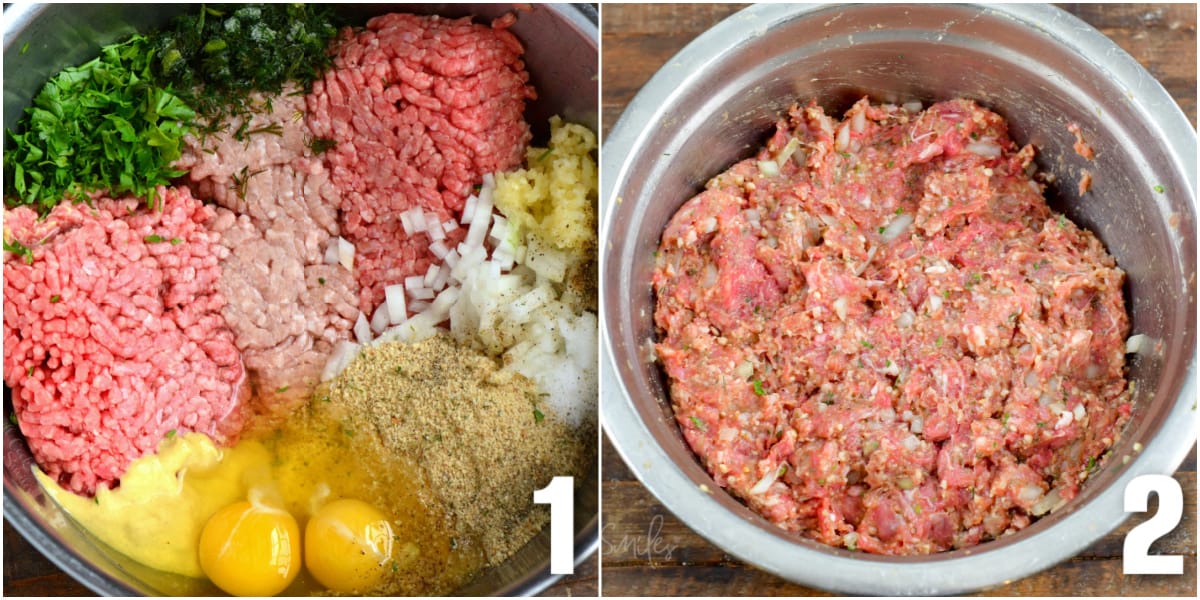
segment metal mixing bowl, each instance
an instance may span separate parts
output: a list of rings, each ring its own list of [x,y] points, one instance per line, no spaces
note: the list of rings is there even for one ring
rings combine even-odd
[[[602,329],[602,420],[606,433],[643,484],[683,522],[732,555],[791,581],[835,591],[859,594],[953,594],[993,586],[1037,572],[1077,553],[1124,521],[1122,495],[1128,481],[1141,474],[1172,474],[1196,441],[1196,137],[1193,128],[1163,88],[1117,45],[1083,22],[1051,6],[877,5],[829,6],[762,5],[740,11],[702,35],[666,63],[631,102],[605,142],[602,158],[601,300],[605,308]],[[710,178],[763,145],[779,115],[793,102],[816,98],[829,114],[839,115],[864,93],[877,102],[932,101],[962,96],[972,98],[1007,118],[1013,139],[1037,146],[1039,167],[1058,176],[1049,203],[1098,235],[1128,275],[1126,297],[1134,331],[1154,339],[1154,352],[1131,358],[1128,374],[1136,386],[1134,414],[1105,467],[1093,475],[1076,499],[1017,534],[972,548],[923,557],[872,556],[836,549],[787,534],[754,513],[715,484],[686,445],[673,418],[663,373],[650,357],[653,338],[652,256],[669,217]],[[1067,123],[1080,124],[1098,155],[1091,164],[1074,154]],[[1094,175],[1092,192],[1082,201],[1075,190],[1083,167]]]
[[[99,45],[115,41],[123,35],[165,24],[171,16],[197,7],[171,4],[113,5],[6,5],[2,22],[4,54],[4,125],[12,129],[28,104],[49,77],[65,67],[78,64],[96,55]],[[82,531],[40,490],[30,471],[34,461],[15,426],[4,420],[4,516],[25,537],[59,567],[92,590],[103,595],[165,594],[184,595],[209,595],[221,593],[209,583],[150,570],[117,553]],[[539,98],[527,106],[526,117],[534,128],[535,141],[548,139],[548,118],[555,114],[598,131],[598,13],[592,5],[524,5],[512,30],[526,45],[525,61]],[[458,592],[465,595],[524,595],[537,593],[561,577],[549,572],[549,526],[507,561],[485,572]],[[576,565],[593,554],[598,545],[598,470],[594,468],[575,496],[574,553]],[[435,5],[338,5],[351,22],[364,23],[370,15],[396,11],[440,14],[452,17],[473,15],[486,22],[513,8],[497,4],[439,4]],[[12,410],[6,394],[5,414]]]

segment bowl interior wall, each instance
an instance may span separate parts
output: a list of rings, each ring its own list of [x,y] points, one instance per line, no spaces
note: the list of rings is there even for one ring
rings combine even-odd
[[[1148,443],[1177,399],[1194,345],[1194,241],[1195,219],[1184,174],[1195,166],[1172,162],[1164,133],[1143,120],[1128,90],[1122,89],[1103,70],[1082,57],[1065,52],[1053,36],[988,11],[943,5],[917,8],[859,5],[852,11],[829,8],[765,29],[746,22],[747,36],[710,63],[698,66],[671,61],[662,69],[687,68],[692,72],[652,114],[659,119],[632,143],[634,149],[616,177],[609,240],[602,262],[603,300],[610,310],[607,325],[617,372],[643,422],[667,454],[698,485],[708,486],[721,504],[777,535],[784,536],[718,487],[700,467],[675,426],[662,372],[650,359],[650,342],[655,336],[651,282],[653,254],[668,220],[682,203],[703,189],[704,182],[739,160],[752,156],[771,134],[775,122],[792,103],[813,99],[835,117],[864,95],[876,102],[932,101],[969,97],[1007,118],[1014,141],[1036,145],[1038,167],[1058,177],[1047,194],[1051,206],[1097,234],[1128,275],[1124,294],[1134,330],[1162,343],[1155,352],[1131,359],[1128,374],[1136,386],[1134,418],[1112,452],[1118,457],[1133,454],[1133,443]],[[1114,460],[1092,478],[1078,498],[1019,535],[979,547],[983,553],[1044,530],[1083,505],[1121,473],[1121,460]],[[1098,154],[1090,163],[1074,153],[1067,124],[1077,122]],[[1076,188],[1084,168],[1093,175],[1092,191],[1081,199]]]

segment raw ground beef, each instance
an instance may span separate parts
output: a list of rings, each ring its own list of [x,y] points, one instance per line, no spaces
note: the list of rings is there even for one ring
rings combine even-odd
[[[708,182],[706,191],[684,204],[664,231],[654,275],[659,357],[668,376],[676,418],[688,442],[717,482],[779,527],[833,545],[882,554],[922,554],[970,546],[1020,529],[1073,496],[1118,435],[1131,410],[1124,372],[1124,344],[1130,328],[1121,293],[1124,275],[1094,236],[1048,208],[1033,174],[1033,148],[1015,146],[1001,117],[963,99],[937,104],[922,112],[862,100],[838,123],[813,104],[792,108],[764,149]]]
[[[5,236],[33,249],[32,264],[17,254],[6,253],[4,268],[4,380],[13,390],[14,409],[35,460],[45,472],[76,493],[92,494],[98,486],[112,486],[134,458],[155,450],[165,435],[201,431],[223,442],[232,442],[241,428],[240,388],[244,373],[233,337],[220,315],[225,300],[216,288],[221,271],[218,261],[225,252],[205,226],[214,211],[193,198],[188,190],[159,189],[163,211],[145,210],[142,200],[95,199],[94,209],[82,204],[61,203],[41,222],[33,211],[24,207],[5,212]]]
[[[521,59],[523,47],[507,29],[516,19],[510,14],[486,26],[474,24],[468,18],[453,20],[432,16],[391,14],[371,19],[363,31],[344,30],[332,68],[307,96],[309,124],[315,136],[336,141],[338,145],[324,154],[341,195],[342,234],[356,245],[356,276],[362,287],[358,306],[368,316],[383,299],[383,286],[426,271],[431,260],[426,235],[405,236],[398,214],[418,204],[444,221],[453,218],[483,174],[518,166],[531,135],[522,115],[526,100],[536,97]],[[448,234],[447,247],[453,247],[466,232],[463,228]]]
[[[212,200],[221,206],[209,227],[220,235],[220,244],[229,250],[222,262],[222,278],[217,285],[227,301],[222,313],[233,332],[248,372],[254,413],[267,417],[282,417],[312,391],[335,344],[348,338],[357,314],[358,285],[347,268],[325,263],[324,252],[338,234],[338,194],[322,161],[314,156],[309,145],[313,137],[304,120],[304,98],[288,87],[246,125],[236,118],[224,131],[200,140],[188,137],[184,156],[175,166],[191,169],[188,177],[198,197]],[[251,133],[238,140],[238,129]]]

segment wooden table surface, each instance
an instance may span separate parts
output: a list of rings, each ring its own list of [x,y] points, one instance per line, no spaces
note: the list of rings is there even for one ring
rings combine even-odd
[[[744,564],[703,539],[680,522],[639,483],[606,438],[602,451],[602,594],[618,596],[695,595],[718,596],[829,595],[821,591],[796,585]],[[1196,596],[1196,459],[1194,451],[1175,476],[1185,491],[1184,521],[1154,546],[1155,553],[1185,554],[1184,576],[1123,576],[1121,558],[1124,534],[1145,518],[1137,515],[1076,557],[1049,570],[991,591],[987,595],[1027,595]],[[673,5],[605,4],[602,8],[602,130],[606,135],[630,100],[655,71],[690,40],[744,5]],[[1196,5],[1060,5],[1104,32],[1143,64],[1175,98],[1195,125],[1196,115]]]

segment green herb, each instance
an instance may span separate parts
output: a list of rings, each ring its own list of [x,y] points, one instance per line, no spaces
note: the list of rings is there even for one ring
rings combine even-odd
[[[753,380],[753,392],[757,395],[762,396],[766,393],[763,388],[761,380]]]
[[[826,479],[824,478],[819,478],[817,481],[818,485],[823,486],[827,485],[826,484]]]
[[[879,234],[883,234],[887,227],[881,226],[879,227],[878,228],[878,232]]]
[[[279,136],[282,136],[283,132],[282,128],[279,124],[275,123],[253,129],[248,129],[249,119],[244,117],[243,123],[232,136],[238,141],[243,141],[250,136],[260,133],[267,133]]]
[[[280,394],[286,392],[290,387],[291,386],[285,385],[276,389],[276,393]]]
[[[863,340],[859,343],[861,343],[862,347],[869,349],[874,349],[874,344],[866,340]]]
[[[251,178],[265,171],[265,169],[261,169],[257,171],[248,173],[248,165],[243,167],[240,173],[231,177],[240,199],[244,199],[248,188],[248,183]]]
[[[913,507],[914,512],[919,515],[920,514],[921,514],[923,509],[922,508],[919,504],[914,504]]]
[[[1092,456],[1094,457],[1089,457],[1086,466],[1087,471],[1090,472],[1094,471],[1097,465],[1096,457]]]
[[[392,573],[397,573],[399,570],[399,566],[397,562],[392,560],[391,565],[391,569]]]
[[[164,238],[156,234],[152,234],[144,237],[143,239],[145,243],[161,243],[165,241]]]
[[[541,423],[545,420],[545,415],[538,409],[534,407],[533,412],[535,423]]]
[[[173,438],[176,434],[176,429],[172,429],[165,433],[165,438],[169,439]]]
[[[1153,186],[1154,191],[1161,194],[1165,192],[1165,187],[1160,184]]]
[[[19,426],[18,420],[16,415],[15,412],[10,412],[8,418],[10,422],[11,423],[15,426]]]
[[[703,432],[707,432],[707,427],[704,421],[693,415],[690,419],[696,428]]]
[[[100,504],[100,498],[97,496],[96,495],[93,499],[95,504],[98,505]]]
[[[547,148],[536,160],[540,162],[547,158],[552,152],[554,148]]]
[[[1057,218],[1057,223],[1059,228],[1065,228],[1066,226],[1066,220],[1064,215],[1060,214]]]
[[[893,168],[895,163],[894,164],[894,160],[889,160],[886,164],[886,168]]]
[[[15,239],[10,242],[6,240],[3,241],[3,250],[7,252],[13,253],[21,256],[26,264],[32,264],[34,259],[33,254],[31,249],[23,245]]]
[[[935,343],[936,348],[937,347],[941,347],[943,345],[944,341],[944,336],[940,335],[936,338]]]
[[[344,436],[345,435],[348,437],[352,437],[354,436],[354,432],[351,428],[345,427],[343,429]]]
[[[898,215],[900,215],[904,213],[904,211],[903,207],[899,207],[895,210],[895,214]]]
[[[337,146],[338,142],[336,140],[328,138],[315,138],[310,141],[308,145],[314,154],[321,154]]]
[[[184,240],[181,238],[177,237],[173,237],[170,241],[171,246],[172,245],[177,245],[182,244]]]
[[[60,302],[62,298],[61,295],[51,295],[50,302],[52,303],[56,303]]]
[[[20,50],[20,55],[22,55],[26,54],[30,47],[30,46],[29,42],[25,42],[22,46]]]
[[[947,289],[943,291],[943,298],[948,299],[950,295],[950,291],[951,290]]]
[[[971,132],[970,134],[970,138],[974,140],[977,140],[978,138],[979,137],[977,132]]]
[[[156,186],[165,185],[185,172],[173,169],[170,164],[180,157],[180,141],[189,131],[196,113],[168,87],[157,86],[150,67],[155,53],[146,37],[135,35],[125,42],[101,47],[100,56],[77,67],[67,68],[48,81],[25,112],[16,132],[8,130],[10,145],[4,155],[4,166],[9,175],[5,181],[7,205],[30,205],[43,215],[64,199],[86,202],[88,192],[107,188],[115,196],[130,194],[146,199],[148,206],[157,207]]]
[[[1038,428],[1044,428],[1047,426],[1046,422],[1042,421],[1036,421],[1038,422],[1036,424]]]
[[[1008,413],[1004,413],[1002,419],[1002,426],[1007,427],[1010,418],[1010,414]]]
[[[326,284],[326,279],[323,277],[319,277],[318,280],[319,284],[323,286],[324,285]]]
[[[846,542],[846,548],[851,551],[857,551],[857,539],[851,539]]]
[[[155,52],[154,75],[177,86],[199,113],[211,121],[210,130],[215,131],[226,118],[237,116],[248,117],[254,109],[250,94],[258,90],[268,96],[281,93],[284,83],[294,80],[304,89],[331,65],[331,57],[326,48],[337,33],[332,7],[315,4],[288,3],[257,5],[221,5],[217,8],[206,7],[173,19],[167,28],[151,37]]]
[[[32,377],[34,373],[35,369],[34,365],[27,368],[27,377]]]

